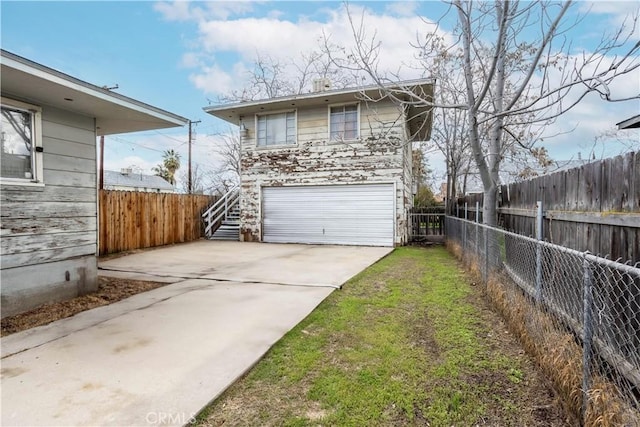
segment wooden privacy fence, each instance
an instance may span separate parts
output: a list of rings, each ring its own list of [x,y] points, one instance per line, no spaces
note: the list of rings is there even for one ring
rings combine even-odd
[[[208,206],[215,201],[215,196],[123,191],[117,191],[99,190],[99,251],[100,255],[145,248],[192,241],[200,238],[205,234],[201,216]]]
[[[543,222],[541,239],[566,247],[632,263],[640,262],[640,151],[590,163],[576,168],[547,175],[522,182],[501,186],[499,222],[505,229],[519,234],[538,237],[536,218],[539,201]],[[468,219],[475,220],[476,201],[482,207],[482,194],[475,194],[458,199],[458,217],[464,217],[464,207],[466,202]]]

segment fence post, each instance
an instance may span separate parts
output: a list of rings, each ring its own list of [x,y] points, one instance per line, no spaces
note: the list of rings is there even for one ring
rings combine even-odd
[[[486,224],[483,228],[484,238],[484,277],[485,287],[488,283],[489,269],[489,262],[488,251],[489,243],[488,245],[489,235],[489,230]]]
[[[476,201],[475,208],[475,249],[476,255],[478,258],[479,254],[479,230],[478,226],[479,220],[479,201]]]
[[[592,293],[593,281],[593,276],[590,264],[586,257],[587,251],[583,261],[583,368],[582,389],[583,393],[582,412],[582,417],[583,423],[586,418],[586,414],[589,400],[589,392],[591,385],[591,376],[592,348],[593,326],[592,321],[593,297]]]
[[[540,302],[542,299],[542,289],[543,285],[542,276],[542,245],[539,243],[536,246],[536,265],[535,288],[535,297],[537,302]],[[539,241],[543,241],[543,208],[542,201],[537,201],[536,208],[536,239]]]
[[[464,219],[466,221],[462,224],[464,224],[463,233],[463,248],[466,248],[467,242],[467,224],[466,222],[468,218],[468,202],[465,201],[464,208]]]

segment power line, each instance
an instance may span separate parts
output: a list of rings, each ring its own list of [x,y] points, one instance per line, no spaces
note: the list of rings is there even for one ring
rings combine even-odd
[[[132,141],[126,140],[120,137],[110,136],[110,139],[112,139],[118,142],[134,145],[148,150],[157,152],[162,153],[164,153],[164,151],[149,147],[146,146]]]

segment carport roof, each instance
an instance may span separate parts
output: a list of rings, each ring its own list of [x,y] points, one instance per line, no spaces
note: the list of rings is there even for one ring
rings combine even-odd
[[[352,88],[331,90],[241,102],[203,107],[204,111],[214,116],[233,124],[239,125],[241,117],[285,109],[325,105],[351,101],[358,99],[377,101],[388,97],[390,93],[401,102],[405,101],[408,107],[409,127],[414,140],[430,140],[432,117],[432,107],[426,102],[411,102],[409,91],[429,101],[433,98],[434,79],[421,79],[396,82],[382,86],[375,85]]]
[[[107,135],[182,126],[188,124],[188,119],[158,108],[89,83],[4,50],[0,50],[1,54],[0,85],[2,95],[38,105],[48,105],[96,118],[97,135]]]

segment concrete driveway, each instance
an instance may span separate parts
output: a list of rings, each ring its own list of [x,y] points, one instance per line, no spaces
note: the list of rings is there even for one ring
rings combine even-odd
[[[259,360],[270,347],[305,317],[338,286],[391,251],[390,248],[264,244],[200,241],[130,255],[100,263],[101,274],[125,277],[160,279],[174,283],[107,306],[84,312],[70,318],[1,339],[2,363],[1,373],[2,425],[141,425],[183,425]]]

